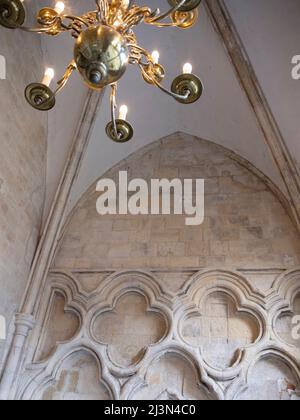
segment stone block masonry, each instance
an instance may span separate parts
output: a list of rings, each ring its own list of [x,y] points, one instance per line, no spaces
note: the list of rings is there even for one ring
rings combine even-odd
[[[18,309],[24,292],[30,268],[40,232],[45,190],[45,183],[47,120],[46,114],[39,114],[26,105],[23,95],[24,87],[34,80],[38,80],[40,76],[37,72],[42,61],[42,53],[39,38],[34,38],[28,34],[0,29],[1,53],[5,58],[6,78],[0,81],[1,94],[0,99],[1,118],[0,123],[0,141],[1,145],[0,162],[0,315],[5,316],[8,333],[8,340],[0,340],[0,373],[3,353],[7,346],[13,327],[13,316]]]

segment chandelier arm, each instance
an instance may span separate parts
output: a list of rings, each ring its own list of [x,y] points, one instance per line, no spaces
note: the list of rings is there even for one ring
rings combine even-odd
[[[104,18],[106,23],[107,23],[108,15],[109,17],[109,12],[110,8],[108,0],[104,0]]]
[[[90,27],[90,23],[85,19],[82,17],[70,15],[64,15],[62,18],[62,22],[65,19],[70,20],[74,22],[79,22],[87,27],[87,28]]]
[[[147,59],[148,63],[150,63],[154,64],[153,59],[149,52],[145,49],[136,44],[128,44],[128,47],[132,49],[133,50],[133,54],[142,55]],[[142,63],[138,63],[141,64],[142,66]]]
[[[71,25],[66,25],[63,23],[62,22],[61,27],[66,31],[73,31],[72,37],[73,36],[74,38],[78,38],[82,31],[81,32],[81,27],[76,25],[74,21]]]
[[[167,23],[157,22],[146,22],[147,24],[157,27],[161,28],[174,27],[179,27],[177,26],[181,24],[181,22],[175,22],[177,23],[171,22]]]
[[[170,9],[164,13],[161,14],[157,16],[153,16],[147,17],[145,19],[145,23],[150,24],[161,21],[172,15],[174,13],[178,11],[186,2],[186,0],[183,0],[175,6]]]
[[[95,0],[97,8],[97,18],[99,22],[101,19],[102,12],[102,8],[101,5],[100,0]]]
[[[73,72],[74,71],[75,71],[77,67],[74,60],[72,60],[70,64],[68,66],[62,78],[62,79],[57,82],[58,86],[56,90],[54,92],[54,96],[56,96],[66,85],[69,79]]]
[[[170,96],[177,100],[185,100],[189,97],[190,93],[188,90],[185,95],[181,95],[174,93],[167,89],[158,82],[154,76],[150,74],[150,75],[145,71],[144,66],[140,63],[139,65],[143,74],[146,78],[150,78],[153,84],[169,96]]]
[[[70,15],[64,15],[55,20],[51,25],[47,25],[38,27],[30,27],[22,26],[18,29],[20,29],[23,31],[28,32],[42,34],[55,35],[59,34],[63,32],[74,30],[76,31],[74,24],[77,22],[88,27],[90,26],[89,22],[81,17],[74,16]],[[64,22],[65,18],[67,20],[71,20],[72,24],[67,26]],[[80,31],[76,32],[80,33]]]
[[[153,18],[153,13],[152,13],[150,8],[148,7],[139,7],[135,6],[129,10],[127,14],[123,17],[123,23],[125,32],[126,31],[130,30],[133,26],[136,26],[146,19],[146,17],[150,17],[151,15]]]
[[[99,22],[103,22],[105,24],[107,23],[107,19],[109,10],[109,5],[107,0],[95,0],[97,7],[97,18]]]
[[[133,27],[139,25],[144,19],[144,17],[145,16],[136,14],[136,15],[133,16],[125,22],[126,26],[126,31],[127,31]]]
[[[196,21],[198,18],[198,13],[197,9],[189,12],[182,12],[178,11],[174,13],[170,16],[170,22],[150,22],[147,24],[157,27],[161,28],[172,27],[176,27],[182,29],[187,29],[194,25]]]
[[[118,132],[116,118],[116,111],[117,107],[116,102],[116,98],[117,84],[112,84],[111,87],[111,94],[110,98],[111,110],[111,117],[114,134],[114,135],[116,139],[120,139],[121,137],[121,136]]]
[[[72,61],[67,68],[63,77],[60,81],[57,82],[58,86],[56,90],[52,92],[49,87],[43,84],[32,84],[27,87],[26,92],[26,98],[30,105],[39,110],[49,110],[53,108],[55,104],[55,99],[57,94],[64,88],[72,73],[76,69],[76,65],[74,61]],[[38,94],[34,95],[34,90],[39,90]],[[38,103],[34,102],[37,97],[40,102]]]
[[[35,33],[40,34],[49,34],[50,27],[26,27],[22,26],[17,29],[19,29],[25,32]],[[62,30],[60,31],[62,32],[66,31],[64,30],[66,29]]]

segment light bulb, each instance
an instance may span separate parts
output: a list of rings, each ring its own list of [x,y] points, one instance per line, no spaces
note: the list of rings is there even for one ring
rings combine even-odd
[[[43,84],[49,87],[54,77],[55,73],[53,69],[51,68],[47,68],[45,72],[44,77],[42,83]]]
[[[62,1],[58,1],[55,5],[54,11],[55,10],[58,14],[62,14],[65,8],[65,6],[63,2]]]
[[[189,63],[185,63],[183,67],[183,74],[192,74],[193,68],[191,64]]]
[[[152,52],[152,57],[154,64],[158,64],[159,63],[160,53],[156,50]]]
[[[126,105],[122,105],[120,108],[119,113],[119,119],[122,120],[126,121],[127,116],[128,112],[128,107]]]

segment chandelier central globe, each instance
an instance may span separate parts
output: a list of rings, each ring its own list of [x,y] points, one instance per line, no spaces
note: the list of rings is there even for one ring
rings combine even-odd
[[[82,32],[76,41],[74,52],[74,58],[79,72],[89,87],[93,89],[99,90],[118,81],[126,71],[129,60],[129,51],[126,40],[119,32],[111,27],[103,25],[97,25],[89,28]]]

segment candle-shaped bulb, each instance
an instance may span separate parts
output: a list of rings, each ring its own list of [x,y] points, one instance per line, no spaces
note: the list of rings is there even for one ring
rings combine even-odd
[[[183,67],[183,74],[192,74],[193,68],[191,64],[189,63],[185,63]]]
[[[158,64],[159,63],[160,53],[156,50],[152,52],[152,57],[154,64]]]
[[[65,8],[65,6],[63,2],[62,1],[58,1],[55,5],[55,10],[58,14],[62,14]]]
[[[128,107],[126,105],[122,105],[120,108],[119,113],[119,119],[122,120],[126,121],[128,112]]]
[[[47,68],[45,72],[44,77],[42,83],[43,84],[49,87],[54,77],[55,73],[53,69],[51,68]]]

